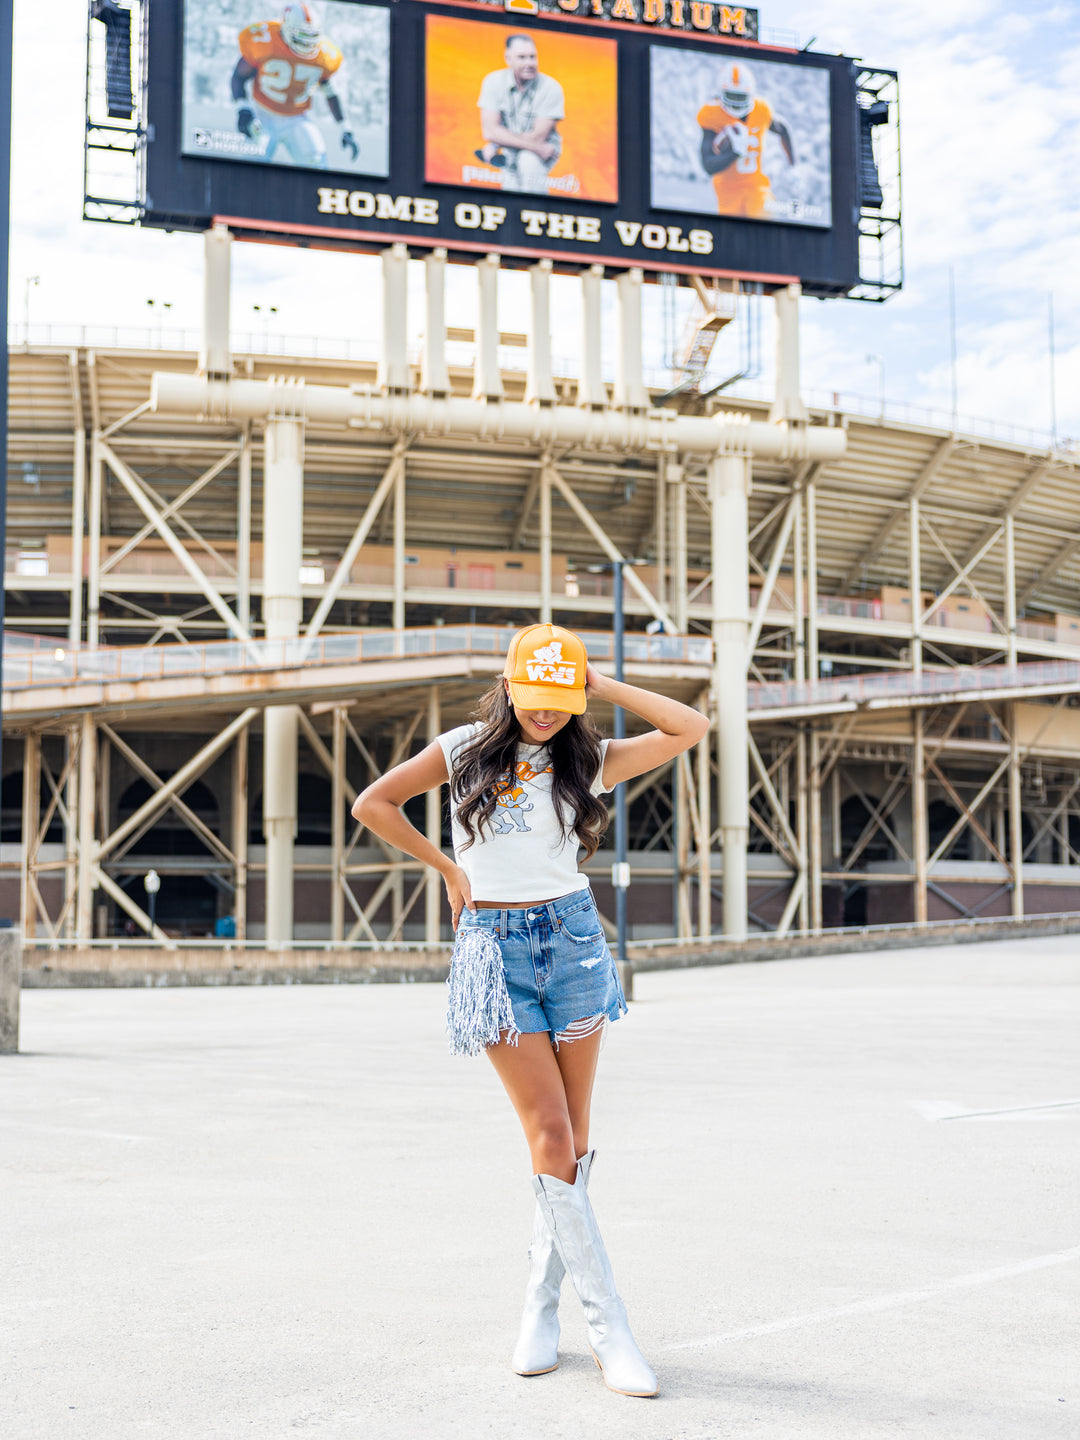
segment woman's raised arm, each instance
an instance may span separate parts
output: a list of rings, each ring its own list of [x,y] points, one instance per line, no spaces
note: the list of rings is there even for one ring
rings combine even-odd
[[[604,764],[603,781],[606,789],[663,765],[698,742],[708,731],[711,722],[706,715],[669,697],[605,677],[590,664],[586,671],[587,694],[627,709],[653,725],[654,729],[642,735],[610,741]]]

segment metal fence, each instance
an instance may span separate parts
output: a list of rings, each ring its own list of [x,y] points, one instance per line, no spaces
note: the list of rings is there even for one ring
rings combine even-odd
[[[399,658],[456,654],[503,656],[517,628],[476,625],[449,625],[405,630],[375,630],[276,640],[272,639],[81,649],[37,637],[11,636],[5,640],[3,687],[22,688],[82,682],[138,681],[189,676],[361,663]],[[634,633],[625,635],[624,652],[627,661],[709,665],[712,659],[712,644],[709,637]],[[601,660],[614,658],[614,634],[609,632],[582,632],[590,658]]]

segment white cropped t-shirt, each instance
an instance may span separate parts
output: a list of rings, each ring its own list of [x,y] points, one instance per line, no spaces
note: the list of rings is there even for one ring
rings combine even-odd
[[[551,796],[551,768],[547,745],[519,744],[513,782],[504,788],[498,799],[492,825],[486,827],[466,849],[467,836],[458,821],[452,797],[452,836],[455,858],[468,878],[474,900],[532,903],[556,898],[589,888],[589,878],[578,871],[579,840],[559,823]],[[437,736],[452,781],[455,759],[482,727],[473,722]],[[590,789],[595,796],[605,793],[603,770],[609,741],[604,739],[599,767]]]

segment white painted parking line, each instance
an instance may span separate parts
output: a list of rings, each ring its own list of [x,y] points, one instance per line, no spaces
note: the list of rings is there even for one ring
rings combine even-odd
[[[952,1291],[991,1283],[1052,1266],[1080,1260],[1080,1245],[1069,1249],[1002,1266],[941,1281],[923,1288],[870,1298],[838,1307],[790,1317],[712,1336],[681,1342],[663,1347],[666,1352],[715,1346],[844,1318],[852,1315],[872,1313],[906,1305],[921,1303]]]
[[[986,1110],[970,1111],[943,1115],[936,1117],[940,1120],[952,1120],[1053,1110],[1080,1106],[1080,1098],[1064,1101]]]

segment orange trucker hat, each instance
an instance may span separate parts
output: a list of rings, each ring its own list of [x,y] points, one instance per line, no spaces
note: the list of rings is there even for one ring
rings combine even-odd
[[[508,680],[511,699],[515,705],[531,710],[552,710],[574,714],[583,714],[587,707],[585,690],[587,654],[582,640],[570,631],[550,624],[539,624],[520,630],[511,640],[503,673]]]

